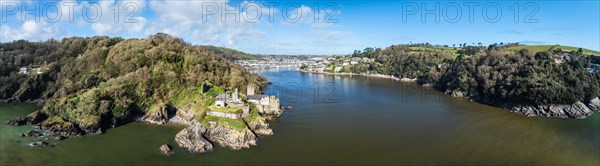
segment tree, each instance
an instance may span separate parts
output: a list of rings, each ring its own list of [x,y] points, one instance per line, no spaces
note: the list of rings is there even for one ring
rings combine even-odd
[[[583,50],[584,49],[580,48],[577,50],[577,54],[582,55],[583,55]]]
[[[520,50],[519,49],[519,54],[522,56],[529,56],[530,55],[530,51],[528,49],[524,48]]]

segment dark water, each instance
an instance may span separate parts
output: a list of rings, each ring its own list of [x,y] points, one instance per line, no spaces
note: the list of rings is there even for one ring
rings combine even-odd
[[[259,72],[275,83],[267,89],[267,93],[281,96],[282,104],[295,107],[285,112],[278,120],[271,123],[275,135],[261,138],[258,146],[238,151],[218,147],[212,152],[200,155],[194,155],[176,147],[176,154],[170,157],[160,156],[158,148],[161,144],[168,143],[174,146],[173,137],[183,127],[174,125],[160,126],[134,123],[110,130],[104,135],[71,138],[64,141],[52,142],[56,146],[45,148],[31,148],[26,145],[33,140],[19,138],[16,134],[31,129],[27,126],[15,127],[4,124],[7,119],[25,115],[39,107],[24,104],[15,106],[0,104],[0,165],[21,164],[32,165],[49,163],[72,165],[164,165],[168,164],[175,165],[417,165],[421,166],[438,165],[600,165],[600,112],[584,120],[545,118],[527,118],[504,110],[451,97],[415,85],[401,83],[385,79],[343,76],[329,76],[299,73],[291,70]]]

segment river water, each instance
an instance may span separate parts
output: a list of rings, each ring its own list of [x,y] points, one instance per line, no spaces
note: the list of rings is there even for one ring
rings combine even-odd
[[[27,104],[14,105],[0,104],[0,165],[45,165],[51,163],[59,165],[265,165],[417,165],[421,166],[438,165],[600,165],[600,112],[584,120],[545,118],[529,118],[500,109],[462,99],[452,98],[441,93],[409,83],[401,83],[393,80],[358,76],[332,76],[302,73],[292,70],[258,71],[274,84],[265,89],[266,93],[279,96],[283,105],[293,106],[277,120],[270,123],[275,135],[260,138],[257,147],[236,151],[216,146],[215,150],[205,154],[195,155],[176,147],[173,136],[184,127],[176,125],[165,125],[161,126],[138,123],[133,123],[109,130],[103,135],[76,137],[57,142],[49,141],[54,147],[38,148],[27,147],[28,143],[37,140],[32,138],[21,138],[16,134],[30,130],[29,126],[8,126],[6,120],[26,115],[40,107]],[[175,146],[175,154],[168,157],[160,155],[158,148],[164,142]]]

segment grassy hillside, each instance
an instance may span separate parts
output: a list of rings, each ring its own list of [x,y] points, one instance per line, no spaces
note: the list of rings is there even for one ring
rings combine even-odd
[[[518,51],[525,48],[529,50],[534,53],[543,51],[547,51],[554,45],[525,45],[521,46],[517,46],[505,48],[505,50],[516,51]],[[563,50],[576,51],[580,48],[579,47],[565,46],[558,45],[557,48],[559,48]],[[600,52],[584,48],[583,47],[584,54],[591,54],[600,55]]]
[[[19,41],[8,43],[0,43],[0,100],[19,101],[26,101],[40,99],[45,100],[42,113],[53,119],[60,119],[67,123],[72,123],[87,133],[126,122],[137,114],[145,112],[159,112],[171,106],[180,109],[202,112],[209,97],[201,94],[199,88],[204,82],[223,87],[239,88],[243,92],[249,83],[260,85],[267,83],[264,78],[248,72],[240,66],[228,61],[223,57],[225,53],[216,47],[200,46],[191,45],[178,38],[159,33],[146,39],[129,39],[101,37],[83,38],[78,37],[66,38],[60,41],[50,41],[38,43]],[[20,67],[43,68],[45,72],[18,73]],[[229,53],[238,52],[227,49]]]

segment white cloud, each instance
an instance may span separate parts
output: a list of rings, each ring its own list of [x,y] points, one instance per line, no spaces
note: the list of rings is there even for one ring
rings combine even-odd
[[[51,38],[57,35],[57,30],[55,27],[51,26],[44,22],[26,21],[19,27],[12,27],[5,25],[0,26],[0,32],[1,42],[6,42],[23,39],[34,40],[32,41],[45,40]]]
[[[243,19],[249,12],[251,18],[255,17],[256,13],[252,7],[247,11],[241,11],[243,4],[247,4],[250,2],[244,2],[237,6],[228,5],[228,2],[223,0],[206,0],[204,1],[151,1],[149,5],[152,10],[157,17],[152,20],[152,25],[146,29],[146,34],[151,34],[159,32],[163,32],[171,34],[175,36],[183,37],[193,43],[208,44],[220,46],[232,46],[241,42],[251,40],[255,40],[264,36],[263,33],[254,27],[261,22],[254,22]],[[261,8],[262,13],[264,9]]]
[[[61,8],[60,13],[50,13],[51,16],[61,15],[60,21],[52,23],[41,18],[41,22],[27,22],[23,23],[13,22],[9,25],[0,26],[2,42],[22,39],[31,40],[42,40],[70,36],[87,36],[102,35],[127,37],[142,37],[160,32],[167,33],[195,44],[206,45],[224,46],[252,53],[269,53],[275,50],[291,54],[298,53],[315,52],[311,47],[335,47],[343,45],[344,40],[352,34],[347,31],[336,30],[332,23],[326,23],[322,21],[326,10],[316,10],[304,5],[294,6],[283,12],[267,4],[252,1],[232,2],[225,0],[196,0],[192,1],[170,0],[152,0],[148,1],[128,0],[79,1],[75,0],[62,0],[57,4]],[[91,18],[96,16],[92,7],[91,13],[85,13],[84,6],[91,4],[97,5],[103,10],[100,19],[93,22],[85,19],[82,15],[87,14]],[[301,13],[300,20],[296,23],[282,22],[282,13],[293,13],[288,17],[293,19],[296,12]],[[130,7],[126,11],[125,4],[133,4],[136,10],[132,19],[138,21],[133,23],[122,22],[130,14],[134,8]],[[285,26],[280,29],[281,24],[295,26],[295,29],[288,31]],[[115,12],[114,4],[118,4],[118,16]],[[258,14],[261,19],[253,20]],[[70,15],[74,16],[73,20],[68,19]],[[218,9],[214,13],[209,9]],[[73,6],[73,10],[67,10]]]
[[[303,5],[293,10],[289,10],[285,17],[284,15],[283,24],[292,25],[309,25],[314,28],[326,28],[331,26],[338,22],[336,19],[341,12],[338,10],[329,9],[315,10],[308,6]]]
[[[113,35],[124,36],[122,35],[130,36],[137,33],[142,32],[145,27],[147,23],[147,19],[139,15],[144,9],[146,5],[145,1],[127,0],[118,1],[116,0],[106,0],[98,3],[98,4],[102,10],[102,14],[99,20],[91,23],[91,27],[96,33],[96,35]],[[87,18],[93,18],[96,16],[92,15]],[[130,17],[130,15],[138,15],[136,16]]]

